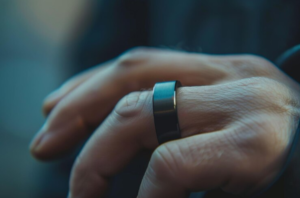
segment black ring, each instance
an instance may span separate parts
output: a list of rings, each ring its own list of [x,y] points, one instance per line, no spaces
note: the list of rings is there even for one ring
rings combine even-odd
[[[172,140],[181,138],[180,128],[179,125],[177,113],[176,93],[176,89],[182,85],[179,81],[170,81],[166,82],[156,83],[153,90],[153,110],[154,120],[157,138],[159,144]]]

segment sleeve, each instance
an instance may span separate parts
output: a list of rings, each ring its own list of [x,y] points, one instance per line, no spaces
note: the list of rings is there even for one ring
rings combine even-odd
[[[291,77],[295,80],[300,83],[300,45],[298,45],[288,50],[280,56],[276,62],[280,69]]]

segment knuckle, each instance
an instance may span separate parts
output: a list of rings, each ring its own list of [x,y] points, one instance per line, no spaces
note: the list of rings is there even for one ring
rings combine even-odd
[[[243,54],[245,55],[241,55],[241,60],[245,61],[250,64],[248,65],[256,66],[256,65],[260,67],[265,65],[269,65],[271,64],[272,66],[272,63],[263,57],[257,55],[249,54]]]
[[[263,77],[256,77],[240,81],[244,87],[245,93],[241,96],[243,101],[241,108],[243,109],[242,113],[244,118],[239,120],[239,126],[246,127],[237,130],[242,133],[234,136],[238,143],[238,148],[246,148],[246,150],[256,149],[256,153],[259,151],[270,154],[282,152],[287,146],[289,138],[289,127],[291,118],[290,114],[294,111],[294,107],[289,96],[289,91],[283,84],[271,79]],[[246,115],[243,113],[247,112]]]
[[[261,108],[259,109],[253,109],[256,110],[267,110],[272,112],[283,113],[290,112],[292,109],[290,95],[290,91],[282,84],[276,81],[269,78],[263,77],[254,77],[241,81],[242,85],[247,90],[248,94],[245,95],[248,97],[243,100],[252,100],[248,102],[252,103],[252,107]]]
[[[134,67],[148,60],[149,52],[153,50],[151,48],[143,47],[136,47],[131,49],[130,49],[125,52],[119,57],[117,61],[117,65],[120,67]]]
[[[183,185],[192,186],[193,184],[191,183],[193,180],[195,172],[195,163],[193,163],[199,159],[196,158],[197,154],[194,152],[188,156],[187,156],[185,151],[182,150],[181,146],[174,142],[169,142],[171,143],[164,144],[158,147],[155,151],[152,157],[151,164],[153,170],[155,170],[156,174],[166,180],[170,180],[174,181],[175,178],[182,178],[178,182]]]
[[[272,63],[268,60],[260,56],[254,55],[246,55],[246,59],[250,65],[256,69],[257,73],[261,76],[268,76],[274,73],[275,67],[273,63]]]
[[[264,98],[265,96],[273,93],[275,84],[275,81],[264,77],[254,77],[249,79],[249,87],[253,92],[254,94],[258,96],[258,99]]]
[[[232,60],[232,64],[234,65],[237,70],[238,74],[246,77],[259,76],[271,76],[275,71],[276,70],[274,65],[268,60],[262,57],[256,55],[248,54],[244,54],[235,59]]]
[[[256,115],[256,118],[249,119],[243,122],[243,124],[238,127],[235,132],[231,133],[231,135],[228,135],[228,140],[234,147],[239,155],[237,159],[241,159],[241,161],[248,161],[243,157],[249,157],[258,156],[266,158],[266,156],[269,157],[273,154],[285,147],[285,142],[286,136],[282,136],[283,134],[278,133],[277,126],[272,122],[269,121],[273,118],[265,118],[265,115]]]
[[[157,176],[162,178],[159,180],[176,181],[180,186],[184,186],[187,188],[197,188],[197,183],[201,172],[206,170],[206,165],[211,163],[215,156],[218,155],[217,160],[222,156],[221,155],[211,152],[211,148],[208,146],[204,147],[199,145],[196,139],[192,139],[182,144],[172,142],[162,145],[156,149],[152,157],[150,165],[152,170],[154,170]],[[180,178],[180,180],[177,179]]]
[[[142,114],[147,112],[150,113],[152,100],[151,102],[151,100],[152,92],[148,91],[141,91],[137,92],[132,92],[121,99],[116,106],[114,110],[115,115],[120,119],[122,120],[124,119],[133,118],[137,116],[141,116]]]
[[[142,46],[136,46],[138,47],[134,47],[126,51],[126,53],[131,54],[135,54],[146,53],[155,49],[153,48]]]
[[[288,128],[288,124],[283,121],[281,116],[268,116],[267,118],[265,114],[260,115],[256,114],[252,118],[248,118],[239,123],[235,129],[227,134],[226,139],[234,152],[232,156],[234,157],[236,162],[238,162],[240,172],[244,174],[250,173],[250,175],[256,174],[250,171],[256,166],[254,170],[258,171],[262,169],[267,166],[270,167],[275,161],[280,160],[285,153],[289,145],[289,136],[286,130]],[[262,162],[258,164],[255,163],[258,161]]]
[[[156,175],[157,175],[163,179],[165,179],[170,178],[173,174],[175,170],[174,169],[175,163],[176,165],[176,160],[171,152],[166,146],[166,144],[162,144],[164,145],[159,146],[154,152],[152,156],[150,165],[153,170],[155,171]]]

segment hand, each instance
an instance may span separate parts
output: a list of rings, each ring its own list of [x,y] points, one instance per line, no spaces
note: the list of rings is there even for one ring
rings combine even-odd
[[[229,192],[241,194],[250,194],[267,185],[276,175],[279,170],[289,146],[299,115],[299,106],[298,85],[279,71],[269,62],[259,57],[247,55],[235,56],[214,56],[150,49],[136,49],[126,53],[119,58],[74,78],[53,94],[46,101],[44,107],[46,114],[51,112],[46,123],[32,143],[31,150],[36,157],[42,159],[51,159],[71,150],[86,138],[101,123],[84,147],[73,168],[70,186],[71,197],[96,197],[104,194],[110,178],[123,168],[141,149],[155,150],[140,188],[139,197],[185,197],[189,191],[210,189],[220,187]],[[179,88],[177,96],[178,106],[178,113],[183,139],[169,142],[158,147],[154,129],[151,104],[151,91],[133,92],[145,88],[151,88],[155,82],[173,80],[181,80],[183,86],[195,86]]]

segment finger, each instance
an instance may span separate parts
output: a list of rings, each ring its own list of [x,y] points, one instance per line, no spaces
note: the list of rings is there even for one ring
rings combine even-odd
[[[59,155],[72,149],[88,136],[93,129],[100,123],[113,108],[119,99],[128,93],[143,88],[148,88],[153,86],[155,82],[160,81],[174,80],[175,79],[181,80],[184,85],[208,84],[214,80],[221,78],[220,76],[225,76],[226,70],[223,68],[218,68],[215,65],[211,66],[207,65],[207,57],[184,53],[167,51],[167,52],[158,51],[148,52],[138,50],[126,54],[111,66],[98,73],[70,93],[59,102],[53,110],[46,123],[34,139],[31,145],[31,151],[34,156],[41,159],[49,159],[57,157]],[[199,66],[199,59],[203,59],[203,65]],[[206,73],[206,75],[201,74]]]
[[[104,65],[94,67],[80,74],[73,77],[66,82],[58,89],[49,94],[45,99],[43,105],[43,114],[46,116],[48,116],[53,108],[57,105],[58,102],[72,91],[84,82],[93,76],[98,72],[104,69],[107,64],[107,63],[102,64]]]
[[[70,183],[70,187],[71,197],[81,198],[82,197],[90,198],[100,196],[105,194],[110,178],[122,169],[125,165],[129,163],[136,154],[142,149],[155,149],[158,145],[154,128],[152,109],[152,94],[149,90],[144,92],[134,92],[123,98],[118,104],[114,110],[89,140],[80,154],[73,168]],[[221,107],[220,103],[216,101],[220,94],[220,90],[219,86],[213,86],[213,88],[203,87],[187,87],[179,88],[177,95],[178,107],[178,113],[181,129],[182,127],[181,135],[185,137],[201,133],[210,132],[224,128],[226,122],[215,123],[210,119],[224,120],[230,116],[226,114],[230,112],[227,107]]]
[[[232,146],[226,141],[228,139],[224,135],[225,131],[216,132],[194,136],[176,141],[169,142],[158,147],[153,154],[141,184],[137,198],[163,198],[167,197],[178,198],[183,198],[188,197],[190,192],[196,192],[203,191],[223,186],[229,182],[236,161]]]
[[[183,139],[166,143],[158,147],[153,154],[139,189],[138,198],[163,198],[167,197],[178,198],[183,198],[188,197],[189,193],[203,191],[220,188],[227,192],[244,196],[249,196],[266,187],[275,177],[281,166],[283,157],[286,149],[283,149],[279,152],[271,152],[266,147],[270,146],[261,135],[262,129],[256,127],[257,131],[237,125],[236,127],[228,128],[216,132],[197,135]],[[267,115],[263,115],[260,119]]]
[[[217,132],[199,135],[167,143],[162,145],[156,149],[152,156],[146,172],[142,181],[138,195],[138,198],[162,198],[166,197],[179,198],[187,198],[190,192],[196,192],[208,190],[224,186],[229,183],[234,171],[239,171],[235,163],[239,163],[238,158],[238,151],[231,145],[226,136],[226,130]]]

